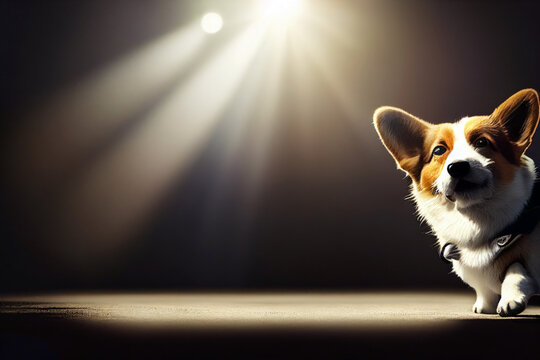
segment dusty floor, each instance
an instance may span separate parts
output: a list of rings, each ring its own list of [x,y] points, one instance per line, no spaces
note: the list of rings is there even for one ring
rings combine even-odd
[[[469,354],[500,355],[504,352],[529,354],[529,347],[540,332],[540,306],[530,306],[521,316],[503,319],[496,315],[478,315],[470,311],[475,298],[472,293],[228,293],[64,294],[25,296],[0,296],[0,337],[4,358],[26,356],[33,357],[35,352],[56,357],[101,357],[105,354],[117,357],[121,354],[141,358],[165,357],[210,358],[260,358],[356,356],[368,354],[381,358],[389,356],[426,357],[436,351],[439,358],[462,352],[466,347]]]

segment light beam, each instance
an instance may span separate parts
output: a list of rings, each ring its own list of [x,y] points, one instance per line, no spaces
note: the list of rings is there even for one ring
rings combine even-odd
[[[80,181],[65,190],[65,204],[59,215],[69,227],[64,228],[64,237],[73,261],[88,261],[123,248],[124,241],[146,224],[153,211],[174,184],[174,180],[185,172],[207,142],[230,99],[234,95],[260,44],[262,33],[260,27],[253,25],[230,43],[225,45],[223,51],[208,60],[188,79],[180,84],[151,112],[132,135],[122,140],[108,156],[88,169]]]

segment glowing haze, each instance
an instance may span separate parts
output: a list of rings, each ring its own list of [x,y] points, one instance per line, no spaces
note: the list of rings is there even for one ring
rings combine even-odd
[[[47,206],[46,216],[39,218],[41,229],[51,241],[44,249],[63,261],[80,264],[101,261],[104,254],[120,254],[132,238],[149,224],[170,192],[181,186],[188,171],[201,154],[210,147],[217,147],[219,174],[214,180],[214,189],[207,198],[208,215],[202,224],[212,229],[213,209],[220,207],[224,186],[238,175],[230,171],[239,155],[243,158],[242,212],[240,216],[247,225],[256,214],[258,198],[265,181],[272,153],[276,151],[275,134],[284,123],[282,108],[289,102],[295,102],[295,120],[286,122],[297,135],[297,143],[301,156],[308,157],[317,145],[314,128],[327,128],[329,123],[312,123],[320,110],[311,105],[320,102],[314,89],[322,87],[333,92],[341,111],[353,115],[362,104],[351,100],[350,89],[346,73],[336,64],[336,59],[347,59],[346,53],[354,49],[357,22],[341,7],[332,2],[254,0],[226,5],[191,10],[190,19],[174,30],[138,47],[59,89],[27,112],[30,121],[24,123],[7,147],[19,160],[12,164],[9,175],[24,195],[19,202],[39,198],[39,202]],[[319,174],[321,179],[332,178],[336,174],[329,171]],[[324,156],[336,156],[341,148],[332,148]]]

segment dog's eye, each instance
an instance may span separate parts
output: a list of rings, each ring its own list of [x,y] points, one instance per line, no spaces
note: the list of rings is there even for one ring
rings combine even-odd
[[[485,137],[481,137],[476,140],[475,139],[474,145],[476,148],[480,148],[485,147],[489,145],[489,139],[488,141]]]
[[[437,146],[433,149],[433,155],[439,156],[445,153],[448,150],[443,146],[439,146],[441,145]]]

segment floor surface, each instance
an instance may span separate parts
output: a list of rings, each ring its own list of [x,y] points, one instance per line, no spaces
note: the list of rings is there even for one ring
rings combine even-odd
[[[471,312],[474,297],[472,293],[276,293],[214,293],[56,294],[25,296],[0,296],[0,342],[2,359],[32,357],[38,354],[42,358],[116,358],[126,356],[133,358],[348,358],[449,358],[458,355],[462,358],[510,355],[532,355],[540,334],[540,306],[531,306],[517,317],[503,318],[496,315],[478,315]]]

